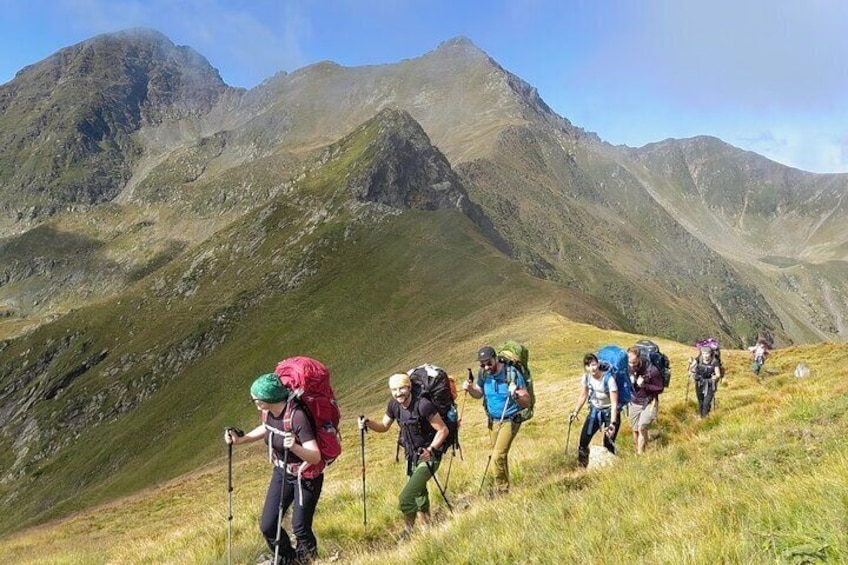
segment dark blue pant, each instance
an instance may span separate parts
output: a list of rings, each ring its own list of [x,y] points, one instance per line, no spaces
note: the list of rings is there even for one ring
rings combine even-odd
[[[299,489],[297,477],[290,474],[285,474],[285,487],[283,488],[284,470],[279,467],[274,467],[260,520],[260,529],[271,551],[275,549],[274,544],[277,534],[280,497],[281,489],[283,497],[283,514],[293,505],[292,527],[297,543],[296,551],[291,545],[291,540],[280,524],[280,556],[289,559],[295,557],[305,560],[314,557],[317,553],[317,540],[312,529],[314,516],[322,488],[324,476],[320,475],[313,479],[301,479]],[[302,504],[299,502],[302,492]]]
[[[588,416],[584,422],[581,432],[578,453],[578,463],[584,467],[588,465],[589,457],[589,445],[596,432],[609,426],[611,419],[611,409],[600,409],[591,408]],[[615,454],[615,440],[621,425],[620,418],[614,434],[610,438],[604,433],[603,440],[604,445],[608,451]]]

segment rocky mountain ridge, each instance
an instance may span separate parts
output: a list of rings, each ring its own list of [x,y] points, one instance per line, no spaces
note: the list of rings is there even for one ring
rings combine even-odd
[[[43,67],[73,81],[88,80],[93,102],[80,104],[82,114],[117,116],[87,138],[110,150],[66,158],[64,170],[42,166],[37,174],[3,165],[21,157],[15,150],[0,153],[0,199],[7,198],[6,234],[24,230],[66,207],[80,212],[105,203],[118,204],[129,225],[152,225],[149,256],[121,259],[137,273],[153,269],[288,187],[318,154],[384,109],[397,108],[407,112],[446,157],[479,211],[476,222],[493,226],[486,234],[534,273],[603,299],[625,328],[688,338],[705,326],[713,333],[745,342],[761,328],[791,341],[842,336],[838,321],[848,315],[839,300],[846,237],[843,202],[845,175],[814,175],[784,167],[715,139],[669,140],[640,148],[612,147],[552,112],[531,86],[504,69],[466,38],[450,39],[422,57],[388,65],[348,68],[327,61],[274,76],[249,92],[228,88],[203,58],[151,30],[96,37],[21,71],[12,83],[0,87],[0,98],[17,108],[49,91],[54,98],[67,89],[65,79],[45,83]],[[43,130],[53,137],[76,139],[89,121],[75,127]],[[164,217],[178,209],[181,226],[178,237],[153,232],[168,231]],[[789,288],[803,288],[806,300],[783,300],[780,296]],[[12,291],[6,300],[9,312],[28,299]],[[143,83],[147,97],[110,96],[111,92],[137,92]],[[682,302],[705,305],[695,315],[680,308]],[[45,113],[16,112],[40,123]],[[83,183],[61,181],[62,175],[86,179]],[[42,202],[23,211],[18,202]],[[5,128],[16,140],[20,128]],[[596,265],[586,265],[586,257],[597,257]],[[703,277],[705,264],[716,276]],[[19,269],[14,280],[25,280]]]

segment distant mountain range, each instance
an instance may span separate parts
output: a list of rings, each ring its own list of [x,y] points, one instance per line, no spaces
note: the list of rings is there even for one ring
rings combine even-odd
[[[342,345],[360,348],[354,372],[390,365],[397,350],[432,341],[450,324],[479,330],[472,318],[495,325],[513,309],[548,308],[577,321],[686,342],[710,335],[738,347],[768,333],[780,344],[833,340],[848,337],[848,225],[845,206],[848,176],[800,172],[708,137],[664,141],[639,148],[612,146],[554,113],[531,87],[463,38],[451,39],[419,58],[388,65],[348,68],[327,62],[276,75],[250,91],[228,87],[204,57],[152,30],[131,30],[92,38],[23,69],[0,89],[0,381],[0,498],[34,521],[80,503],[54,494],[56,484],[101,494],[99,481],[132,462],[155,461],[115,479],[114,494],[144,483],[158,459],[150,447],[126,435],[108,436],[104,424],[117,421],[133,433],[152,434],[159,426],[172,429],[185,420],[179,394],[215,380],[210,396],[223,403],[239,380],[225,368],[239,362],[240,377],[267,367],[283,350],[317,350],[330,360],[346,358]],[[170,475],[203,461],[203,448],[179,465],[162,465]],[[186,428],[202,436],[206,429],[193,420]]]

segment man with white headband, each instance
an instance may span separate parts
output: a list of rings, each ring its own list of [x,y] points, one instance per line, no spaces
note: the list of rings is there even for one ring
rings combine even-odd
[[[391,376],[388,382],[392,397],[380,422],[369,420],[363,416],[359,416],[359,428],[383,433],[389,430],[393,422],[397,421],[401,429],[401,439],[406,454],[408,480],[398,497],[400,510],[404,516],[404,530],[400,537],[402,541],[411,534],[417,517],[424,528],[429,520],[429,501],[427,482],[437,471],[442,455],[441,446],[448,436],[448,429],[434,405],[425,397],[414,398],[411,380],[407,374],[399,373]]]

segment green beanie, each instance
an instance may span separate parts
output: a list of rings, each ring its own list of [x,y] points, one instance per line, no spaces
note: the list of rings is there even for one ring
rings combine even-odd
[[[277,375],[270,373],[262,375],[255,380],[251,386],[250,390],[251,396],[258,400],[269,403],[277,403],[286,401],[290,393],[290,389],[282,385]]]

